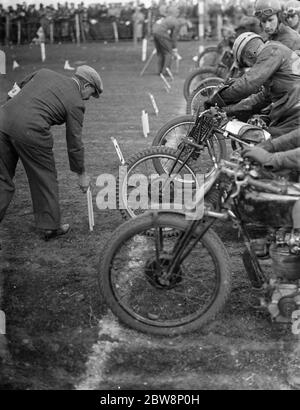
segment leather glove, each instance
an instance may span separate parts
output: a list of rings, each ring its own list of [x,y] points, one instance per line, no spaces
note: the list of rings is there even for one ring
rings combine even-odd
[[[85,172],[81,174],[78,174],[78,184],[83,193],[86,193],[89,186],[90,186],[91,178]]]
[[[210,108],[215,106],[215,104],[210,97],[209,99],[207,99],[204,103],[204,109],[207,110]]]
[[[204,102],[204,106],[205,110],[206,110],[216,105],[220,108],[223,108],[226,104],[220,94],[220,91],[223,91],[227,86],[226,87],[222,87],[221,89],[217,91],[209,98]]]
[[[257,146],[253,148],[245,148],[241,153],[242,157],[247,157],[264,166],[271,166],[272,168],[272,160],[274,155],[260,147]]]

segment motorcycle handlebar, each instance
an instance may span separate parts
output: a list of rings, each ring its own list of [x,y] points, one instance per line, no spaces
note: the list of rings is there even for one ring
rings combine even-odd
[[[249,176],[246,176],[243,171],[237,171],[237,169],[234,169],[234,165],[237,165],[229,162],[229,161],[222,160],[223,167],[221,167],[222,171],[223,172],[227,174],[229,176],[234,176],[239,179],[240,179],[241,183],[243,180],[247,183],[257,188],[266,190],[266,191],[274,193],[274,194],[283,195],[287,193],[287,187],[285,186],[274,186],[269,182],[264,182],[260,180],[257,180]],[[233,166],[233,169],[228,167],[228,165]]]
[[[264,189],[273,193],[278,194],[286,194],[287,190],[287,187],[283,186],[284,187],[276,187],[269,184],[271,183],[268,183],[261,181],[256,180],[250,177],[248,179],[249,184],[250,184],[258,188]]]

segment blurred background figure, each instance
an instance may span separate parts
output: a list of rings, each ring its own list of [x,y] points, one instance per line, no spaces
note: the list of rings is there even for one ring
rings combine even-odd
[[[285,5],[284,14],[287,25],[299,33],[300,31],[300,2],[295,0],[289,0]]]

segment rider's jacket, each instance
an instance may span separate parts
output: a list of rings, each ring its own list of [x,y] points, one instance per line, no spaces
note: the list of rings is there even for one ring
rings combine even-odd
[[[270,152],[274,153],[270,160],[271,162],[263,165],[271,166],[275,169],[295,169],[300,171],[300,129],[297,129],[287,134],[281,136],[275,139],[270,140],[258,145]]]
[[[270,42],[271,41],[277,41],[283,44],[292,50],[300,50],[300,36],[298,32],[294,30],[290,27],[282,23],[281,23],[276,33],[269,37]]]
[[[271,125],[275,125],[283,121],[286,121],[288,117],[296,117],[300,119],[300,59],[296,53],[281,43],[271,41],[265,44],[258,54],[256,63],[242,76],[236,79],[231,85],[219,92],[226,105],[235,104],[233,109],[240,110],[250,110],[258,105],[266,107],[269,106],[269,113],[271,120]]]

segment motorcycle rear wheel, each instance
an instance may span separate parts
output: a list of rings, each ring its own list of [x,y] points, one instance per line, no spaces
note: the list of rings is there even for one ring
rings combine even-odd
[[[115,231],[104,249],[99,265],[98,274],[99,285],[101,294],[109,307],[121,322],[135,330],[161,336],[172,336],[196,330],[213,319],[222,309],[230,293],[231,285],[231,274],[230,259],[223,243],[214,231],[208,230],[188,256],[170,275],[166,277],[166,271],[172,260],[172,253],[181,234],[186,230],[189,222],[183,216],[165,212],[154,213],[148,213],[124,223]],[[166,229],[176,230],[180,235],[174,237],[165,237],[160,233]]]
[[[178,171],[184,162],[184,158],[177,159],[177,151],[164,146],[155,146],[139,152],[130,157],[125,164],[127,167],[127,178],[122,179],[118,178],[116,185],[116,193],[118,209],[125,220],[137,217],[153,206],[152,189],[158,188],[155,193],[160,192],[157,196],[160,202],[160,209],[165,209],[162,204],[171,197],[168,190],[172,190],[172,181],[182,184],[185,182],[190,186],[192,190],[196,189],[199,185],[196,175],[197,173],[196,162],[191,159],[183,166],[182,170]],[[132,204],[130,199],[137,200],[133,190],[137,188],[135,184],[135,175],[143,175],[148,181],[148,191],[147,203],[145,208],[136,207],[136,203]],[[158,186],[161,182],[159,177],[155,177],[155,175],[161,176],[165,174],[166,178],[159,188]],[[167,175],[176,161],[176,164],[171,176],[167,180]],[[165,182],[166,188],[164,189],[164,184]],[[143,198],[145,203],[146,198]]]

